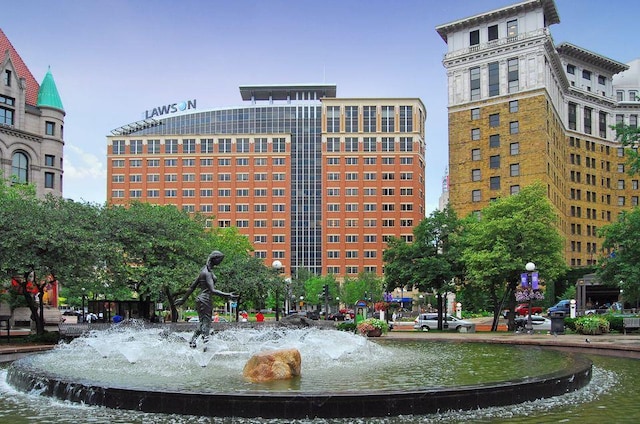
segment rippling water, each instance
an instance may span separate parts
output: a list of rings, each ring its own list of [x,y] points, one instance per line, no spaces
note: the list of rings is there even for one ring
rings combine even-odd
[[[21,424],[46,422],[55,424],[78,423],[159,423],[230,423],[239,424],[262,423],[325,423],[329,424],[364,423],[380,424],[421,423],[460,423],[464,422],[485,423],[601,423],[637,423],[638,401],[640,397],[640,363],[636,360],[594,356],[589,357],[595,362],[592,382],[582,390],[559,397],[507,407],[419,416],[406,416],[383,418],[294,420],[195,417],[120,411],[68,403],[36,395],[17,392],[5,383],[6,369],[0,370],[0,422]],[[537,349],[529,349],[499,346],[468,344],[417,343],[420,347],[419,353],[415,352],[403,358],[410,362],[402,372],[402,377],[395,376],[389,378],[414,382],[413,387],[422,386],[424,382],[419,381],[416,367],[424,366],[418,358],[440,352],[436,357],[446,356],[447,360],[435,361],[428,366],[434,374],[447,375],[445,379],[458,380],[472,379],[474,373],[485,373],[477,367],[469,367],[461,374],[456,363],[463,355],[459,352],[468,348],[477,349],[473,355],[478,359],[475,364],[499,364],[495,368],[524,369],[530,371],[530,367],[521,365],[544,362],[539,359],[550,353],[550,358],[558,358],[555,353]],[[396,345],[381,346],[387,354],[395,349],[404,348],[402,344]],[[492,349],[497,347],[507,354],[497,360]],[[441,354],[452,350],[451,356]]]

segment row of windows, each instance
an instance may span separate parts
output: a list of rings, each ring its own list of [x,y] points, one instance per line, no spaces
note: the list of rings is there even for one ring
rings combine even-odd
[[[628,101],[632,102],[639,101],[638,95],[638,91],[636,90],[628,90],[630,91],[626,92],[623,90],[617,90],[616,93],[616,100],[619,102]],[[627,94],[626,98],[625,94]]]
[[[346,266],[345,269],[346,274],[351,275],[356,275],[360,273],[359,266]],[[341,268],[338,266],[329,266],[326,268],[327,274],[341,275]],[[370,273],[377,274],[377,266],[364,266],[362,270],[366,273]]]
[[[219,167],[228,167],[232,165],[232,158],[202,158],[198,160],[200,167],[212,167],[217,165]],[[162,162],[165,166],[174,167],[178,166],[179,159],[175,158],[169,158],[165,159],[146,159],[146,167],[160,167]],[[270,161],[272,166],[281,166],[286,165],[286,157],[272,157]],[[268,166],[269,158],[263,157],[253,158],[253,166]],[[196,167],[196,158],[182,158],[181,163],[183,167]],[[250,159],[247,157],[233,159],[236,166],[249,166]],[[129,159],[129,167],[143,167],[143,159]],[[112,166],[119,168],[124,167],[126,163],[124,159],[112,159]]]
[[[343,252],[345,258],[350,259],[359,258],[359,251],[355,250],[346,250]],[[377,258],[377,251],[373,250],[364,250],[361,257],[369,259]],[[335,250],[327,250],[327,257],[330,259],[337,259],[341,257],[341,251]]]
[[[482,201],[482,190],[476,189],[477,190],[472,190],[471,197],[472,202],[478,202]],[[516,194],[520,192],[520,185],[510,185],[510,194],[512,195]],[[491,182],[491,189],[495,189],[495,184],[499,189],[500,185],[500,177],[493,177],[498,179]],[[495,197],[493,197],[489,200],[495,200]]]
[[[184,139],[180,140],[176,139],[153,139],[145,141],[141,140],[129,140],[129,154],[144,154],[144,146],[146,143],[147,149],[147,154],[176,154],[181,153],[186,154],[205,153],[248,153],[253,152],[258,153],[277,152],[286,153],[286,138],[276,137],[269,139],[262,137],[260,138],[241,138],[233,139],[229,138]],[[126,154],[126,140],[113,140],[112,145],[112,153],[115,155],[122,155]],[[182,148],[180,153],[179,149],[180,144]],[[161,150],[164,145],[164,151]]]
[[[362,157],[364,158],[356,157],[327,157],[326,160],[327,165],[340,165],[343,159],[346,165],[358,165],[361,158],[364,165],[375,165],[379,162],[377,157]],[[380,158],[382,165],[395,165],[396,161],[396,157],[390,156],[392,157],[384,157]],[[401,165],[412,165],[414,162],[413,157],[400,157],[398,161]]]
[[[403,211],[414,211],[413,204],[409,203],[400,203],[399,205],[395,203],[383,203],[379,205],[375,203],[343,203],[345,204],[337,203],[327,203],[327,210],[330,212],[340,212],[343,207],[345,212],[358,212],[362,207],[362,211],[367,212],[373,212],[377,211],[379,206],[381,211],[385,212],[394,211],[397,209]]]
[[[339,137],[328,137],[326,140],[326,152],[374,152],[378,151],[385,152],[391,152],[395,151],[406,152],[410,152],[414,151],[413,144],[413,137],[400,137],[397,139],[394,137],[381,137],[379,143],[377,137],[364,137],[361,139],[357,137],[346,137],[342,139]]]
[[[509,124],[509,133],[513,135],[519,133],[519,121],[510,121]],[[475,141],[480,140],[481,136],[480,128],[472,128],[470,136],[471,136],[471,140]],[[497,123],[494,125],[489,125],[492,127],[499,125],[499,114],[491,114],[490,117],[490,124],[492,119]],[[497,136],[499,137],[499,133]]]
[[[500,37],[500,32],[502,32],[504,37],[510,40],[518,37],[518,21],[514,19],[506,22],[507,23],[503,26],[496,24],[487,27],[486,36],[482,34],[482,41],[481,38],[481,34],[479,29],[473,30],[469,32],[469,44],[472,50],[474,50],[480,45],[481,41],[484,42],[489,43],[497,41]]]
[[[364,181],[373,181],[377,180],[378,172],[367,172],[363,173],[355,172],[348,172],[344,173],[334,172],[328,172],[327,175],[327,180],[332,181],[337,181],[341,180],[341,175],[344,175],[344,179],[347,181],[355,181],[359,180],[361,174]],[[397,175],[393,172],[382,172],[381,175],[381,180],[386,181],[395,180]],[[402,180],[405,181],[409,180],[413,180],[413,172],[402,172],[398,174],[398,180]]]
[[[487,88],[487,93],[490,98],[501,94],[500,87],[500,62],[495,61],[487,64],[488,75]],[[506,63],[507,87],[507,93],[513,93],[519,91],[519,62],[518,58],[509,58]],[[473,67],[469,69],[470,75],[470,101],[481,100],[481,67]]]
[[[354,106],[327,106],[326,111],[326,131],[330,133],[343,132],[351,133],[358,132],[378,132],[377,106]],[[380,128],[381,132],[396,132],[396,110],[395,106],[380,106]],[[414,124],[413,121],[413,106],[399,106],[398,126],[399,132],[412,132]],[[344,126],[342,130],[340,124],[342,111],[344,118]],[[360,121],[362,121],[362,125],[360,127]]]

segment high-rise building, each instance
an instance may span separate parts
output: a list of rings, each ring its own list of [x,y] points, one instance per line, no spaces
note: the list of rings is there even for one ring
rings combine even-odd
[[[63,169],[63,131],[65,112],[51,72],[48,70],[40,86],[24,62],[2,30],[0,29],[0,111],[0,178],[12,178],[19,183],[31,183],[35,186],[37,195],[41,198],[47,194],[62,195]]]
[[[560,22],[554,0],[530,0],[438,26],[436,30],[447,44],[448,49],[443,61],[448,77],[449,139],[449,201],[460,217],[478,212],[495,198],[516,193],[524,186],[540,180],[547,188],[547,195],[559,217],[558,227],[565,239],[564,255],[568,265],[575,267],[595,264],[602,251],[597,229],[614,221],[620,211],[638,205],[640,176],[630,176],[625,173],[626,158],[611,126],[621,122],[636,127],[640,105],[637,95],[640,85],[638,61],[627,65],[569,43],[554,44],[549,27]]]
[[[413,229],[425,215],[424,171],[424,137],[425,107],[418,98],[336,98],[336,85],[302,85],[242,86],[240,92],[245,106],[201,111],[195,109],[196,100],[154,109],[146,113],[146,119],[115,129],[108,138],[108,201],[113,204],[126,204],[133,201],[175,205],[187,211],[209,215],[208,225],[215,227],[235,226],[253,242],[255,254],[269,264],[279,260],[290,275],[302,267],[318,274],[333,274],[338,277],[353,276],[362,272],[383,273],[382,253],[390,236],[411,240]]]

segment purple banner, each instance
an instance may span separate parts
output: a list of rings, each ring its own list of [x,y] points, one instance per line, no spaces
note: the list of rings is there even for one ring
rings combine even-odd
[[[533,272],[532,275],[532,289],[534,290],[538,290],[538,272]]]
[[[526,273],[522,273],[521,276],[521,285],[524,289],[525,288],[528,286],[528,274]]]

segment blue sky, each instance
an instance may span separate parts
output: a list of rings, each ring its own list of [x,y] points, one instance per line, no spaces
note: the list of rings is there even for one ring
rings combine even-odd
[[[427,108],[426,135],[426,179],[427,213],[436,209],[447,162],[447,92],[445,70],[441,62],[447,47],[434,29],[438,25],[518,2],[511,0],[325,0],[321,1],[249,0],[226,1],[212,0],[101,1],[93,0],[26,0],[3,3],[0,17],[0,26],[40,83],[50,66],[67,114],[65,121],[65,198],[103,204],[106,199],[106,137],[111,130],[142,118],[144,111],[160,105],[196,98],[198,109],[241,105],[238,86],[247,84],[337,83],[339,97],[419,97]],[[555,43],[566,41],[624,63],[640,57],[636,42],[640,3],[628,0],[556,0],[561,23],[550,27]]]

